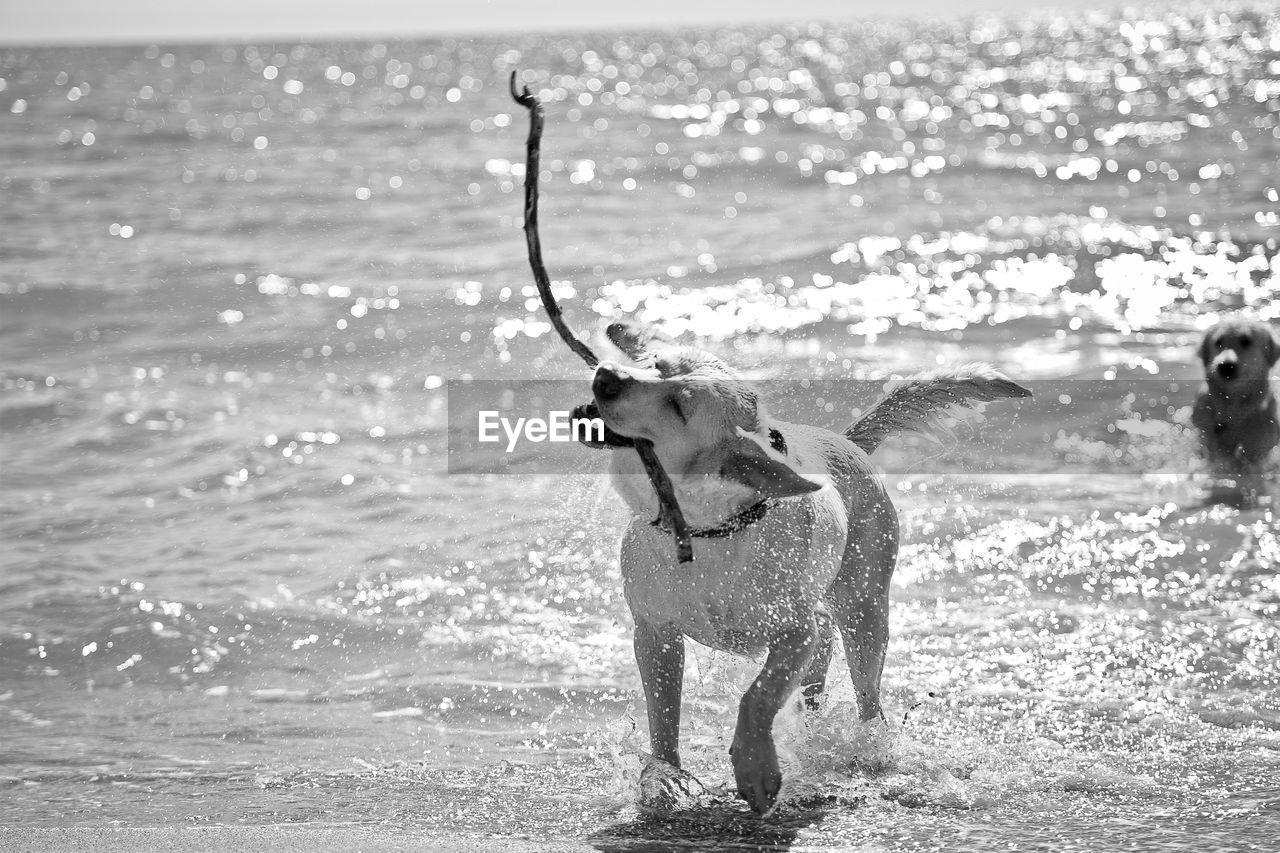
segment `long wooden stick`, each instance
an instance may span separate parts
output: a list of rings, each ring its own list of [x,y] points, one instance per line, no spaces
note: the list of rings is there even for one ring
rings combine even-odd
[[[569,328],[555,299],[543,260],[537,222],[540,161],[540,146],[544,117],[542,106],[526,86],[517,86],[517,74],[513,70],[510,80],[510,91],[514,100],[529,111],[531,121],[526,146],[524,225],[529,261],[542,304],[553,326],[561,338],[588,366],[595,367],[600,361],[589,347],[575,336]],[[659,522],[673,533],[679,562],[685,563],[693,560],[691,535],[675,494],[673,484],[661,464],[651,441],[635,437],[634,445],[657,496],[659,504]]]
[[[634,444],[659,500],[659,523],[666,529],[671,531],[675,541],[678,562],[687,563],[693,561],[691,534],[674,492],[673,484],[658,459],[653,443],[649,439],[635,438]]]
[[[567,345],[591,367],[598,366],[599,359],[586,344],[577,338],[569,328],[555,299],[542,256],[538,227],[538,192],[540,165],[540,143],[544,119],[543,107],[526,86],[517,89],[517,74],[513,71],[510,80],[511,93],[514,100],[529,111],[531,120],[526,145],[526,157],[524,219],[523,229],[525,234],[529,260],[542,304],[553,326]]]

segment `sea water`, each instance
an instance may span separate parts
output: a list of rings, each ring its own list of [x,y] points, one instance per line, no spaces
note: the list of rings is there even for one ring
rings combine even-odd
[[[1220,316],[1239,310],[1279,320],[1280,22],[1270,7],[1217,5],[1116,12],[368,42],[187,45],[0,50],[0,540],[0,821],[29,827],[309,823],[460,834],[579,838],[613,850],[640,838],[785,846],[1230,848],[1273,845],[1280,825],[1280,547],[1274,508],[1207,504],[1193,439],[1181,425],[1198,386],[1197,337]],[[572,470],[495,476],[449,471],[447,379],[558,379],[589,380],[546,325],[533,293],[520,229],[526,116],[506,94],[513,69],[546,104],[541,238],[571,325],[587,334],[624,316],[700,341],[755,378],[791,382],[881,378],[981,359],[1036,387],[1036,401],[994,404],[947,442],[899,442],[877,455],[902,516],[903,546],[893,590],[885,723],[858,723],[839,657],[821,711],[786,711],[776,729],[788,776],[782,805],[762,824],[734,802],[727,752],[738,697],[758,664],[691,648],[684,712],[684,762],[706,788],[675,818],[637,808],[645,725],[615,554],[626,516],[602,478],[606,452],[582,449]],[[771,400],[779,416],[839,427],[876,396],[863,390],[846,398]]]

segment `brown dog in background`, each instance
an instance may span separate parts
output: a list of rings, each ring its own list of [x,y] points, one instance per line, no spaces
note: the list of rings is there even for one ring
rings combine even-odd
[[[1267,323],[1241,319],[1222,321],[1206,333],[1199,348],[1199,355],[1205,370],[1207,387],[1198,397],[1193,410],[1192,423],[1199,433],[1204,451],[1214,476],[1235,480],[1245,503],[1253,503],[1263,486],[1263,473],[1267,457],[1280,442],[1280,421],[1277,417],[1277,405],[1270,378],[1270,369],[1280,358],[1280,340]]]

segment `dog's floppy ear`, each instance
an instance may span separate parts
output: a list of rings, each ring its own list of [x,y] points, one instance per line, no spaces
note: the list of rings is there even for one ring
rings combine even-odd
[[[1198,348],[1198,355],[1203,365],[1208,365],[1213,356],[1211,350],[1216,328],[1206,332]]]
[[[804,476],[791,465],[782,455],[766,450],[755,437],[743,431],[720,472],[723,477],[747,485],[766,497],[777,498],[789,497],[813,492],[822,488],[822,484]]]
[[[667,336],[655,329],[626,321],[620,321],[610,324],[606,329],[606,335],[612,343],[633,360],[638,361],[649,355],[653,344],[674,345],[674,341]]]
[[[1280,359],[1280,334],[1271,325],[1263,325],[1263,334],[1264,356],[1268,366],[1274,366]]]

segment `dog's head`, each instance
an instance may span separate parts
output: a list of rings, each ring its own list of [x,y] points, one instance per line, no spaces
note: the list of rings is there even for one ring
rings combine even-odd
[[[1210,385],[1227,389],[1247,386],[1267,381],[1270,369],[1280,358],[1280,341],[1273,330],[1265,323],[1246,320],[1226,320],[1207,331],[1199,347],[1199,355],[1205,370],[1206,378]]]
[[[592,385],[595,404],[608,429],[622,436],[650,439],[672,476],[718,478],[744,484],[765,497],[785,497],[816,491],[823,485],[801,474],[771,438],[767,414],[754,388],[723,362],[705,351],[676,344],[650,331],[616,323],[607,330],[610,338],[631,360],[630,365],[604,361],[597,368]]]

